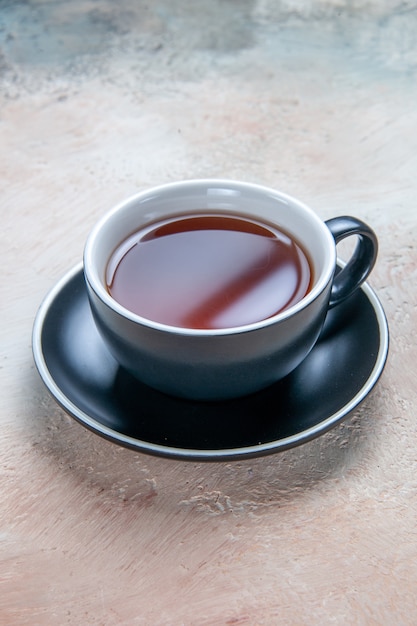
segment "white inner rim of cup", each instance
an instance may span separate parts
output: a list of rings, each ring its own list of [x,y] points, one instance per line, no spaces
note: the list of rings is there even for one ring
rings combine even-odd
[[[228,334],[251,330],[272,324],[288,317],[307,306],[325,289],[332,277],[335,268],[336,256],[334,238],[324,223],[308,206],[285,194],[259,185],[223,180],[194,180],[168,184],[142,192],[126,200],[105,215],[95,226],[88,237],[84,252],[84,273],[91,287],[104,303],[123,317],[146,326],[179,334],[208,335]],[[148,224],[172,216],[194,214],[199,211],[218,212],[234,214],[256,219],[280,227],[294,238],[305,250],[312,264],[314,278],[313,287],[305,297],[289,308],[269,318],[242,326],[217,329],[195,329],[178,327],[160,323],[140,316],[125,308],[112,298],[107,289],[105,280],[107,264],[114,250],[131,234]]]

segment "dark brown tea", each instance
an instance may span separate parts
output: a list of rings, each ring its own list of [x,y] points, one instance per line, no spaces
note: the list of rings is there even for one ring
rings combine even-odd
[[[312,274],[306,254],[292,238],[274,227],[251,219],[225,214],[197,213],[168,219],[139,230],[123,242],[112,255],[107,270],[107,287],[112,297],[127,309],[150,320],[178,327],[197,329],[217,329],[241,326],[264,320],[286,309],[303,298],[310,289]]]

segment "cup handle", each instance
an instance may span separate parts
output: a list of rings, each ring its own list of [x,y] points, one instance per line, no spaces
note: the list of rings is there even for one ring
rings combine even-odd
[[[325,222],[334,238],[336,244],[348,236],[357,235],[358,239],[355,249],[350,259],[346,265],[334,278],[330,297],[329,308],[332,308],[342,302],[347,298],[366,280],[373,268],[377,257],[378,249],[378,240],[373,230],[366,224],[360,220],[350,216],[341,216],[330,219]]]

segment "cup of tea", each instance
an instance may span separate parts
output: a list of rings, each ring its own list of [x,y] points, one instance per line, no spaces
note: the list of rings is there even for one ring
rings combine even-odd
[[[192,180],[165,185],[142,192],[119,204],[99,221],[88,236],[84,252],[84,273],[93,317],[106,345],[120,365],[142,382],[167,394],[196,400],[222,400],[257,392],[289,374],[305,359],[317,341],[329,307],[340,306],[362,284],[374,266],[378,247],[376,235],[364,222],[350,216],[336,217],[324,222],[305,204],[281,192],[254,184],[224,180]],[[336,275],[336,245],[342,238],[357,235],[356,247],[345,267]]]

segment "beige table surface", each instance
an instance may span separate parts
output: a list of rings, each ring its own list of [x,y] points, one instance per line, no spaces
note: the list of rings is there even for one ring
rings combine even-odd
[[[417,97],[417,13],[413,2],[326,0],[143,1],[73,0],[0,2],[0,160],[1,262],[0,525],[0,625],[137,625],[298,624],[412,625],[417,623],[417,486],[416,353]],[[197,177],[229,177],[270,185],[305,200],[324,218],[349,212],[371,223],[380,237],[380,256],[371,280],[389,319],[392,344],[387,366],[375,390],[349,418],[324,436],[285,453],[233,463],[180,462],[135,453],[97,437],[66,415],[49,395],[32,362],[31,333],[34,316],[45,293],[81,258],[85,237],[96,220],[115,203],[138,190],[169,181]]]

